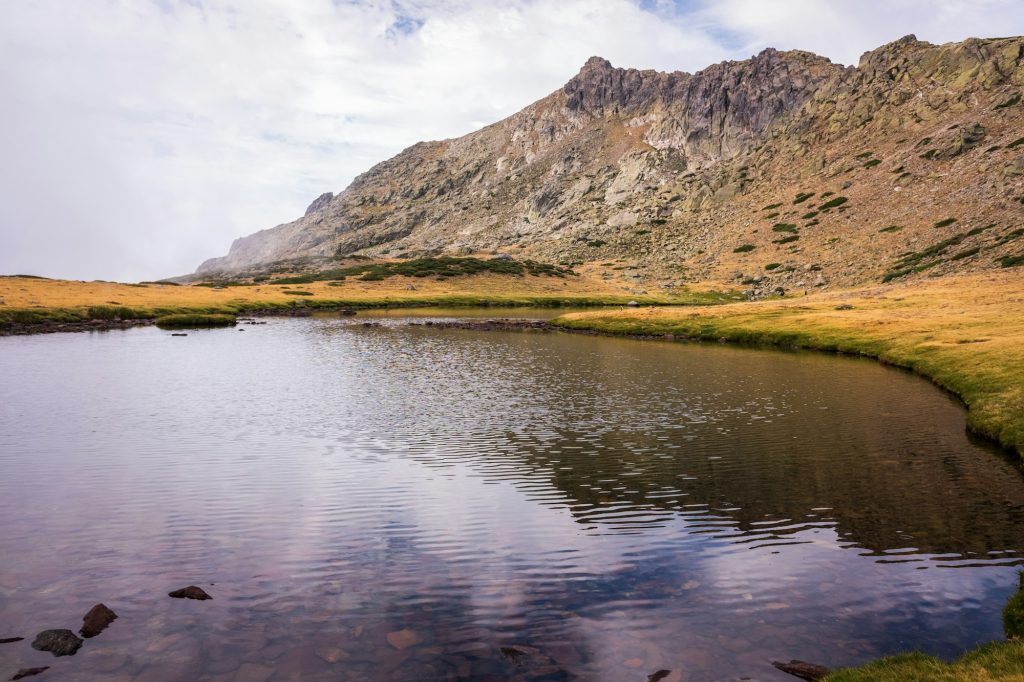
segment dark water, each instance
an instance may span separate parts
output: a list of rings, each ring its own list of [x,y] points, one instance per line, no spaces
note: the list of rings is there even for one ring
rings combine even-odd
[[[174,337],[155,329],[0,339],[0,637],[27,636],[48,628],[78,628],[86,609],[101,600],[121,617],[73,657],[55,659],[22,643],[0,645],[0,678],[28,665],[51,665],[50,680],[318,680],[573,679],[641,682],[658,670],[671,670],[668,680],[787,679],[768,665],[772,658],[800,658],[838,667],[913,648],[950,658],[980,642],[1000,638],[999,610],[1012,592],[1024,548],[1024,479],[1013,462],[966,438],[963,409],[923,380],[863,360],[555,334],[441,331],[384,318],[381,328],[365,328],[355,319],[315,318]],[[203,586],[213,601],[170,600],[166,592],[190,584]]]

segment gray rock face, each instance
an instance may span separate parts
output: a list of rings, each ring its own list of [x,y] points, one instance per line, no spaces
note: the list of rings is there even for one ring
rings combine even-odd
[[[312,213],[322,210],[334,197],[333,192],[327,192],[322,194],[309,205],[304,215],[308,216]]]
[[[235,240],[226,256],[205,261],[197,271],[204,275],[242,272],[280,261],[330,259],[352,254],[379,256],[503,252],[550,262],[625,259],[666,267],[686,261],[705,277],[721,264],[723,277],[736,268],[729,255],[751,235],[751,211],[781,199],[774,195],[751,207],[745,201],[787,188],[783,212],[797,191],[871,188],[902,213],[915,213],[905,205],[908,194],[894,195],[891,170],[904,165],[911,178],[936,173],[985,188],[984,147],[1009,134],[1024,112],[1019,96],[1024,80],[1024,39],[973,40],[936,47],[909,36],[864,54],[857,67],[844,67],[807,52],[766,50],[748,60],[718,63],[694,74],[617,68],[598,56],[590,59],[564,87],[504,120],[458,139],[418,143],[361,174],[343,192],[318,196],[300,219]],[[818,249],[814,259],[843,268],[850,257],[802,239],[801,249]],[[1017,177],[1007,158],[996,170],[1006,187],[1000,191],[1012,198]],[[966,163],[979,170],[973,175],[950,171],[941,164]],[[935,193],[920,200],[923,207],[934,205]],[[875,154],[868,163],[854,155],[867,151]],[[885,242],[914,236],[909,229]],[[851,212],[869,204],[850,201]],[[874,217],[859,217],[858,224],[870,225]],[[889,153],[897,140],[904,148]]]
[[[32,647],[37,650],[50,652],[57,657],[74,655],[82,645],[83,640],[77,637],[72,631],[65,629],[53,629],[40,632],[32,643]]]

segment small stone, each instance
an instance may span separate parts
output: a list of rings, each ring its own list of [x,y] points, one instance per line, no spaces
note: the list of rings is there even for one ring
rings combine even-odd
[[[772,661],[772,665],[781,671],[808,681],[814,682],[823,678],[830,672],[829,669],[823,666],[794,659],[787,663],[779,661]]]
[[[83,617],[83,625],[79,633],[86,638],[90,638],[99,634],[110,625],[113,621],[117,619],[117,615],[104,604],[100,603],[91,608],[87,614]]]
[[[316,648],[315,653],[318,657],[328,663],[333,664],[348,658],[348,654],[342,649],[335,647],[330,647],[326,648]]]
[[[663,669],[655,672],[648,676],[648,682],[660,682],[666,678],[671,674],[671,670],[667,670]]]
[[[634,300],[630,300],[626,305],[630,307],[638,307],[639,303]]]
[[[193,585],[167,593],[169,596],[175,598],[185,598],[197,600],[208,600],[213,598],[202,589]]]
[[[13,681],[40,674],[50,668],[50,666],[41,666],[43,667],[24,668],[19,670],[11,679]]]
[[[8,638],[0,638],[0,644],[14,643],[15,642],[21,641],[25,638],[21,637],[12,637]]]
[[[270,667],[249,662],[242,665],[237,670],[232,682],[265,682],[274,674],[274,669]]]
[[[420,636],[414,631],[410,629],[403,629],[397,631],[389,632],[386,638],[389,644],[396,649],[400,651],[417,644],[421,641]]]
[[[82,645],[83,640],[77,637],[72,631],[65,629],[53,629],[40,632],[32,643],[32,647],[37,650],[50,652],[56,657],[74,655]]]

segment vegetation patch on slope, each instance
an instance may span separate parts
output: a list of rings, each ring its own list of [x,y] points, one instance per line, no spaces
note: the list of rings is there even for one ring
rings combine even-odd
[[[448,278],[489,273],[519,276],[555,277],[560,278],[576,274],[571,268],[528,260],[519,261],[508,258],[485,258],[440,256],[427,258],[359,264],[342,268],[331,269],[292,277],[280,278],[269,282],[275,284],[299,284],[330,280],[340,280],[350,277],[358,277],[363,281],[379,281],[395,276]]]

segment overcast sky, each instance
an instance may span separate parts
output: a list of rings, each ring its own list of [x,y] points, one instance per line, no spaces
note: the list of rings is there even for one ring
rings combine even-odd
[[[616,66],[694,71],[723,59],[745,59],[766,47],[806,49],[850,65],[865,51],[909,33],[932,42],[1024,34],[1024,1],[1008,0],[506,0],[2,0],[0,8],[0,274],[25,273],[79,279],[149,280],[191,271],[206,257],[225,254],[233,238],[297,218],[319,193],[342,190],[354,176],[416,141],[460,136],[514,112],[563,85],[591,55],[605,56]]]

